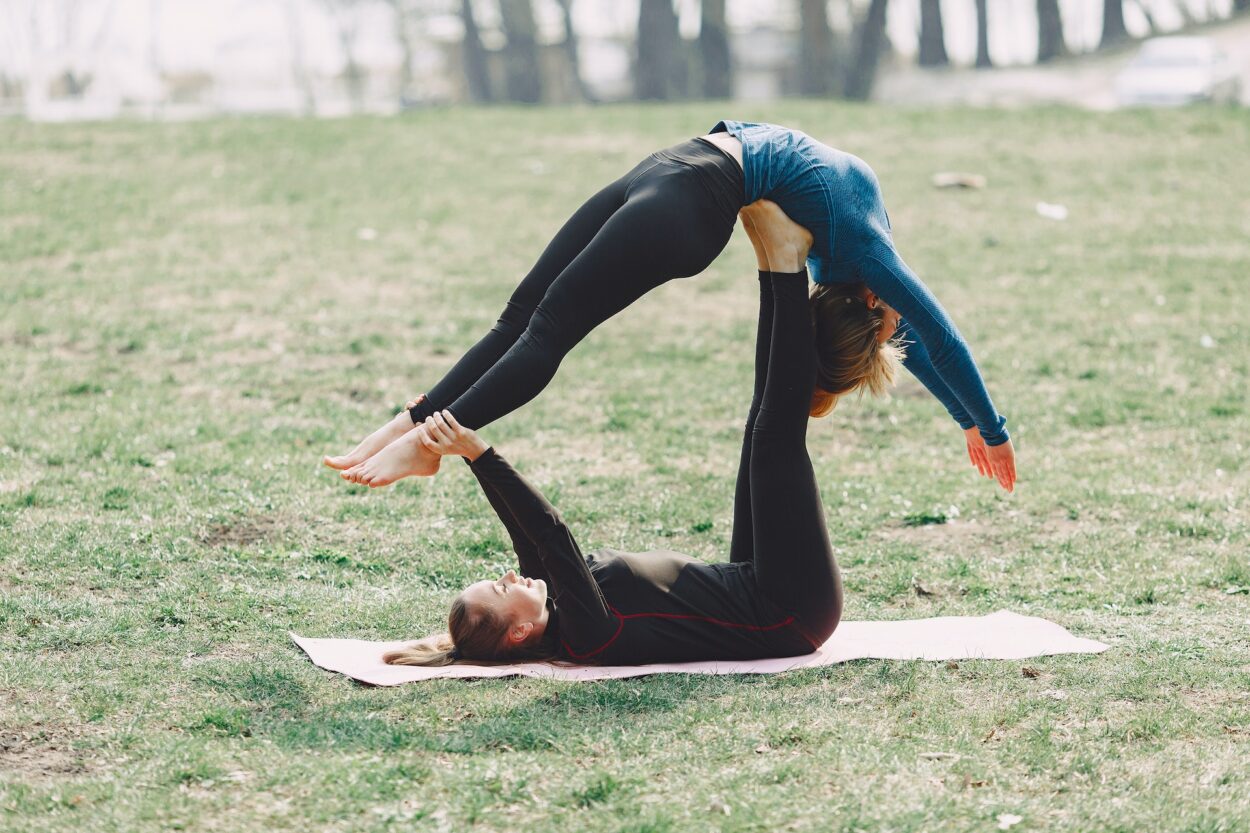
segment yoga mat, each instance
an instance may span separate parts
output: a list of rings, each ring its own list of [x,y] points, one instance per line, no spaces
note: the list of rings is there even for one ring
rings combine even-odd
[[[857,659],[953,660],[968,659],[1016,659],[1068,653],[1100,653],[1111,646],[1100,642],[1071,635],[1065,628],[1047,620],[1004,610],[980,617],[942,617],[896,621],[845,621],[819,650],[803,656],[755,660],[707,661],[629,666],[561,666],[544,663],[525,663],[503,666],[452,665],[434,668],[386,665],[380,660],[383,652],[411,641],[375,642],[348,639],[310,638],[289,633],[293,640],[317,666],[372,685],[387,686],[437,678],[482,678],[518,675],[578,681],[624,678],[662,673],[760,674],[831,665]]]

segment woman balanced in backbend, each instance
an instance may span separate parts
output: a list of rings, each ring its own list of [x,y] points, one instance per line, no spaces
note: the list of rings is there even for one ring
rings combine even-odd
[[[725,247],[740,209],[749,230],[752,222],[775,227],[778,246],[793,250],[811,240],[808,266],[817,285],[810,302],[817,320],[818,368],[811,414],[827,414],[841,394],[866,387],[879,394],[892,379],[899,344],[907,344],[903,363],[947,409],[964,431],[969,458],[979,471],[1012,490],[1015,479],[1014,455],[1003,417],[996,411],[967,345],[942,306],[897,254],[876,176],[861,159],[820,143],[800,131],[772,125],[721,121],[711,133],[655,153],[586,202],[560,230],[508,302],[496,325],[427,393],[345,455],[324,459],[346,479],[377,488],[409,475],[433,475],[440,459],[422,445],[423,421],[437,410],[448,409],[464,427],[480,428],[531,400],[550,381],[564,355],[596,326],[666,280],[702,272]]]
[[[418,665],[551,659],[603,665],[795,656],[816,651],[834,631],[842,611],[841,585],[805,440],[812,394],[816,379],[816,354],[805,272],[778,274],[760,272],[761,301],[754,390],[737,482],[730,562],[710,564],[673,552],[628,553],[605,550],[584,556],[556,510],[494,450],[444,410],[425,421],[421,441],[431,453],[463,455],[511,537],[519,570],[472,584],[457,597],[449,613],[449,633],[413,643],[384,657],[388,663]]]

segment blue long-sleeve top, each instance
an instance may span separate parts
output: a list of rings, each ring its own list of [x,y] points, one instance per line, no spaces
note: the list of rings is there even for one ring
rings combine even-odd
[[[975,425],[988,446],[1008,442],[1006,419],[996,411],[966,341],[936,298],[896,252],[877,176],[862,159],[820,143],[800,131],[771,124],[727,121],[718,122],[711,132],[727,132],[741,141],[746,205],[763,198],[775,202],[792,220],[808,229],[815,239],[806,265],[815,283],[862,282],[902,316],[896,338],[906,345],[905,367],[944,405],[954,420],[965,430]]]

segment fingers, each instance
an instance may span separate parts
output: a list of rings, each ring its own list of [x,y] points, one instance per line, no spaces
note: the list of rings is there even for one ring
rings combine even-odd
[[[973,466],[977,469],[979,474],[986,477],[992,477],[991,467],[983,446],[968,442],[968,453]]]
[[[426,399],[424,392],[416,395],[413,399],[408,401],[405,405],[405,410],[410,410],[415,407],[420,403]]]
[[[456,439],[456,432],[452,429],[448,423],[445,414],[448,412],[444,411],[436,412],[431,416],[435,422],[441,438],[450,443]]]
[[[418,438],[424,448],[436,454],[442,455],[443,453],[440,442],[432,435],[429,429],[429,419],[421,423],[420,428],[423,429],[418,432]]]
[[[456,420],[449,410],[444,409],[441,413],[444,416],[452,430],[457,434],[461,434],[465,432],[465,430]]]
[[[424,424],[427,431],[440,449],[445,449],[450,445],[453,439],[449,434],[445,422],[440,415],[436,413],[425,420]]]
[[[993,464],[994,475],[1002,487],[1009,492],[1013,492],[1016,479],[1016,472],[1014,458],[1014,451],[1010,441],[1001,445],[992,447],[990,456]]]
[[[1001,462],[995,465],[994,470],[995,476],[1002,487],[1009,492],[1013,492],[1014,486],[1014,474],[1009,472],[1009,467]]]
[[[1014,460],[1008,458],[1002,465],[1002,477],[1000,481],[1008,492],[1013,492],[1016,479]]]

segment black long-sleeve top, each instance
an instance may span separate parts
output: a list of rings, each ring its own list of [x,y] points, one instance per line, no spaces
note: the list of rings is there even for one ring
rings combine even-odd
[[[752,562],[706,564],[689,556],[665,550],[635,553],[604,549],[583,555],[556,510],[492,448],[469,464],[513,539],[521,574],[547,582],[551,615],[546,629],[563,658],[580,663],[636,665],[648,663],[762,658],[808,654],[820,646],[791,615],[759,593]]]

